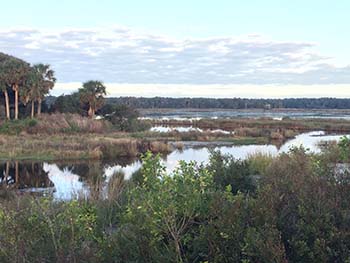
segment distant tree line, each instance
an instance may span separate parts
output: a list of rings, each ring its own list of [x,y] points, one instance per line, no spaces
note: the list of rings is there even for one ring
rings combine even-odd
[[[350,109],[350,99],[324,98],[300,98],[278,99],[256,99],[234,98],[230,99],[194,98],[178,98],[156,97],[152,98],[134,97],[115,97],[113,98],[104,98],[104,105],[102,105],[102,99],[97,99],[96,104],[98,106],[95,110],[97,114],[107,114],[114,111],[110,110],[114,107],[119,107],[124,106],[133,109],[140,108],[138,109],[163,108],[170,108],[179,109],[183,108],[206,109],[210,108],[217,109],[252,109],[256,108],[265,109],[276,109],[280,108],[295,109]],[[74,93],[57,97],[51,96],[46,96],[46,103],[50,112],[73,113],[78,113],[86,116],[89,109],[87,104],[82,104],[80,91]],[[104,96],[103,92],[98,96]]]
[[[192,108],[203,109],[207,108],[226,109],[234,109],[271,108],[285,108],[308,109],[350,109],[350,99],[324,98],[299,98],[277,99],[257,99],[235,98],[225,98],[221,99],[207,98],[178,98],[156,97],[151,98],[135,97],[118,97],[116,98],[107,98],[107,103],[131,106],[135,108]]]

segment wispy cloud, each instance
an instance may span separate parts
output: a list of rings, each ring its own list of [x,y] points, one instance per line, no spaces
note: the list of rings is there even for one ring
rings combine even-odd
[[[65,31],[47,32],[39,30],[23,29],[0,31],[0,51],[20,57],[32,63],[41,62],[50,63],[56,71],[59,82],[79,82],[91,79],[98,79],[111,83],[150,84],[177,84],[200,85],[223,84],[227,85],[248,84],[252,85],[283,84],[305,85],[332,84],[350,84],[350,67],[340,67],[331,64],[329,58],[314,51],[314,44],[301,42],[268,40],[258,35],[250,35],[242,37],[234,37],[203,39],[174,39],[137,32],[122,26],[108,29],[78,29]]]

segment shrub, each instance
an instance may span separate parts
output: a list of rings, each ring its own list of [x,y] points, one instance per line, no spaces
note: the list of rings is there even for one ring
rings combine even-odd
[[[44,198],[36,198],[26,195],[21,196],[7,191],[0,192],[0,255],[0,262],[207,262],[349,262],[350,258],[350,173],[346,172],[339,178],[328,153],[315,155],[309,154],[302,148],[295,148],[274,158],[260,154],[251,156],[245,161],[236,160],[231,156],[213,152],[208,166],[182,162],[173,173],[168,174],[159,157],[147,152],[142,160],[144,166],[125,182],[123,173],[117,172],[107,182],[101,172],[102,166],[94,161],[81,168],[86,174],[86,182],[93,196],[89,199],[60,202]],[[257,171],[261,176],[259,180],[253,180]]]
[[[338,144],[338,145],[340,152],[340,159],[344,161],[349,160],[350,156],[350,140],[347,136],[343,136],[340,140]]]
[[[223,155],[217,151],[211,152],[210,160],[208,166],[208,171],[214,174],[214,181],[219,188],[224,189],[230,186],[231,192],[235,194],[239,192],[248,193],[254,193],[256,186],[256,178],[251,172],[249,164],[247,161],[236,160],[231,156],[227,155]]]
[[[22,119],[24,120],[20,120],[4,121],[0,126],[0,133],[12,135],[17,135],[24,131],[26,131],[30,128],[33,128],[37,126],[38,124],[37,120],[33,119]]]

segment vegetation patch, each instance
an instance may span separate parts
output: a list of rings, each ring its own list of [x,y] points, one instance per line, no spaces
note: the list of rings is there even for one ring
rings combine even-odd
[[[26,195],[18,196],[6,189],[0,190],[0,230],[1,234],[0,251],[0,261],[53,262],[81,261],[88,262],[137,262],[141,260],[147,262],[345,262],[350,259],[349,222],[347,215],[350,210],[349,173],[333,169],[335,163],[342,163],[349,160],[349,143],[344,139],[340,144],[330,146],[321,154],[307,154],[303,148],[296,148],[275,158],[261,154],[251,156],[246,160],[237,160],[230,156],[213,151],[208,166],[182,162],[173,173],[167,174],[158,157],[148,153],[143,157],[143,167],[126,182],[123,173],[117,172],[111,176],[106,186],[99,176],[88,179],[91,193],[89,197],[63,202]],[[102,194],[103,188],[108,192],[107,196]]]

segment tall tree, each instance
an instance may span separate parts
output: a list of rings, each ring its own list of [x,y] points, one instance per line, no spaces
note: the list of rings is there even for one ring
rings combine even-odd
[[[35,68],[31,68],[31,70],[27,77],[27,78],[23,87],[21,90],[20,95],[20,99],[22,103],[26,106],[29,101],[31,102],[31,118],[34,118],[35,110],[34,112],[35,106],[36,96],[38,89],[39,91],[40,79],[39,74],[33,69]]]
[[[1,64],[1,77],[0,77],[3,83],[7,86],[11,87],[13,90],[15,94],[15,119],[18,119],[18,111],[19,93],[20,89],[26,80],[29,72],[30,72],[30,65],[22,60],[13,57],[9,57],[11,58],[4,60]],[[6,97],[7,93],[8,92],[5,92],[5,99],[9,100]]]
[[[89,81],[84,83],[83,82],[83,87],[79,89],[80,101],[85,104],[88,104],[89,108],[88,112],[88,116],[92,119],[95,115],[96,110],[103,106],[104,101],[104,97],[106,94],[106,88],[102,82],[98,81]]]
[[[8,95],[6,79],[7,79],[5,68],[5,61],[11,59],[11,56],[5,54],[0,52],[0,92],[1,90],[4,94],[5,100],[5,104],[6,118],[9,119],[10,119],[10,108],[9,95]]]
[[[6,84],[7,83],[0,81],[0,92],[1,90],[4,94],[5,100],[5,105],[6,117],[9,121],[10,117],[10,105],[8,93]]]
[[[56,79],[54,76],[54,72],[50,67],[50,65],[46,64],[37,64],[33,66],[34,73],[36,74],[33,79],[34,84],[31,89],[32,111],[34,106],[33,101],[37,101],[38,102],[37,113],[39,117],[41,113],[41,109],[43,98],[44,100],[45,95],[47,95],[54,86]]]

